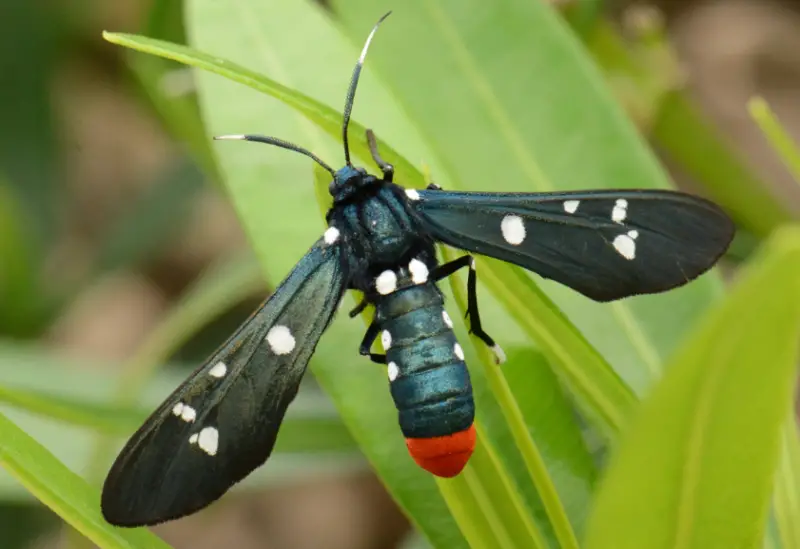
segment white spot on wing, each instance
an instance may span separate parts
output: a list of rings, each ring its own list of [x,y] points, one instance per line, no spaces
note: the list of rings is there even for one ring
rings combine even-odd
[[[213,427],[205,427],[200,432],[197,441],[198,446],[209,455],[213,456],[216,455],[218,447],[219,434],[217,429]]]
[[[191,423],[196,419],[196,413],[195,409],[188,405],[184,405],[180,417],[185,421]]]
[[[179,402],[172,408],[172,413],[176,416],[180,417],[182,413],[184,406],[183,402]]]
[[[577,210],[579,206],[580,202],[579,200],[567,200],[563,202],[563,207],[566,213],[574,214]]]
[[[411,260],[408,267],[411,274],[412,280],[415,284],[422,284],[427,282],[429,273],[428,267],[420,260],[415,258]]]
[[[397,276],[392,270],[386,270],[377,277],[375,283],[378,293],[382,295],[386,295],[395,291],[397,286]]]
[[[323,237],[326,244],[331,245],[335,243],[339,239],[340,235],[340,231],[336,227],[330,226],[324,233]]]
[[[459,360],[464,360],[465,356],[462,348],[459,343],[455,343],[453,349],[454,353]]]
[[[447,327],[451,329],[453,328],[453,324],[452,320],[448,314],[447,311],[443,310],[442,312],[442,316],[443,320]]]
[[[227,372],[227,367],[224,362],[220,361],[211,368],[208,372],[210,376],[217,378],[221,378],[225,376]]]
[[[395,362],[389,362],[387,370],[390,382],[392,382],[398,377],[399,373],[399,368]]]
[[[613,242],[613,245],[617,252],[626,259],[631,260],[635,259],[636,249],[636,245],[635,240],[638,236],[638,231],[632,230],[626,234],[620,235],[615,238]]]
[[[628,203],[626,199],[617,199],[611,215],[613,222],[620,223],[626,219],[627,215],[627,211]]]
[[[391,346],[392,341],[392,337],[389,331],[385,329],[382,333],[381,338],[381,342],[385,351],[388,351]]]
[[[518,245],[522,243],[526,236],[526,230],[522,218],[516,215],[506,215],[501,222],[501,229],[503,237],[509,244]]]
[[[196,444],[198,439],[198,435],[197,433],[190,435],[189,440],[190,444]]]
[[[296,342],[294,337],[287,326],[277,325],[270,329],[266,337],[272,351],[278,355],[284,355],[288,354],[294,349]]]
[[[418,191],[414,189],[406,189],[405,192],[409,200],[416,201],[420,200],[421,197]]]

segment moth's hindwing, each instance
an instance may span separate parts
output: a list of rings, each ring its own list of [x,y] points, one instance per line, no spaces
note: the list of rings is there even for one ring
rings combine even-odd
[[[409,201],[425,228],[435,239],[452,246],[519,265],[565,285],[597,301],[609,301],[632,295],[661,292],[684,284],[711,268],[728,247],[735,230],[733,223],[721,209],[709,201],[679,192],[654,190],[612,190],[554,193],[496,193],[454,192],[430,189],[418,191],[418,199]]]
[[[339,242],[329,245],[322,239],[311,248],[271,296],[204,365],[195,372],[160,406],[127,443],[112,467],[103,487],[102,511],[109,523],[124,526],[154,524],[183,516],[207,506],[267,459],[271,452],[286,409],[295,396],[309,360],[320,337],[332,318],[348,283]]]

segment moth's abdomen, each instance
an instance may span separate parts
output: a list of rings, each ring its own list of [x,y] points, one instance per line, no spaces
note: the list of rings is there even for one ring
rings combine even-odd
[[[450,477],[457,475],[466,464],[474,448],[474,407],[471,384],[462,349],[456,340],[451,328],[452,322],[444,309],[441,294],[433,284],[427,283],[408,288],[383,298],[378,307],[383,318],[381,338],[386,353],[391,393],[399,413],[399,422],[411,455],[420,466],[437,476]]]

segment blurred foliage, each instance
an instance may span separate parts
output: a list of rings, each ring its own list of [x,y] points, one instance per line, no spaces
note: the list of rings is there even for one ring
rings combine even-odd
[[[370,26],[387,8],[397,10],[376,37],[362,78],[350,133],[355,158],[370,167],[363,127],[375,127],[382,152],[408,187],[424,185],[423,165],[442,186],[459,189],[540,191],[608,187],[669,187],[669,180],[647,143],[657,148],[734,217],[742,233],[728,258],[746,268],[728,293],[714,272],[674,292],[601,305],[500,262],[480,259],[482,317],[509,349],[509,363],[498,371],[480,344],[465,347],[477,396],[479,447],[464,474],[449,481],[431,478],[408,459],[382,370],[362,363],[353,351],[364,325],[339,317],[311,361],[314,376],[337,407],[335,413],[310,376],[281,433],[278,455],[244,483],[245,490],[320,472],[331,475],[362,468],[361,451],[416,528],[408,547],[674,547],[744,547],[799,548],[800,453],[791,404],[796,345],[800,239],[789,210],[708,121],[684,88],[679,64],[655,11],[626,27],[606,16],[602,0],[565,1],[559,11],[542,1],[416,0],[396,6],[387,1],[335,0],[324,9],[309,1],[150,0],[134,36],[114,35],[108,39],[155,55],[102,45],[82,14],[89,1],[58,9],[15,0],[0,6],[2,87],[0,149],[0,333],[8,339],[0,347],[0,466],[0,539],[4,549],[25,546],[52,518],[30,505],[33,495],[86,537],[105,547],[153,547],[151,535],[112,529],[98,517],[97,491],[114,449],[188,370],[180,366],[160,368],[173,357],[194,365],[246,315],[236,305],[251,303],[282,278],[323,227],[314,198],[328,199],[307,158],[246,144],[210,143],[211,134],[265,132],[298,142],[334,164],[341,161],[340,114],[350,70]],[[53,95],[72,57],[87,57],[125,90],[174,145],[166,160],[127,181],[102,181],[106,187],[133,186],[139,191],[118,210],[96,199],[97,211],[87,216],[65,159],[83,144],[66,142]],[[53,348],[52,331],[81,296],[120,271],[136,273],[162,288],[170,304],[128,361],[68,360]],[[230,201],[259,260],[224,254],[206,271],[177,274],[171,260],[204,197],[222,191]],[[754,110],[779,156],[796,171],[800,155],[761,102]],[[463,311],[463,280],[457,277],[443,291]],[[108,119],[109,132],[127,131]],[[470,339],[462,324],[457,337]]]

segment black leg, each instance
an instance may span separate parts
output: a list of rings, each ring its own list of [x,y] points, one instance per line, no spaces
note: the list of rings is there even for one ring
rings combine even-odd
[[[377,149],[376,139],[374,133],[371,129],[367,129],[366,134],[371,155],[373,159],[382,171],[384,180],[390,182],[392,181],[394,172],[394,167],[382,159]]]
[[[378,335],[379,329],[379,325],[377,322],[373,321],[368,328],[360,345],[359,349],[359,353],[364,356],[368,356],[373,362],[381,364],[386,364],[386,354],[371,353],[371,347]]]
[[[483,341],[495,355],[495,359],[498,364],[505,362],[506,357],[502,349],[482,328],[479,312],[477,297],[477,278],[474,257],[467,255],[445,264],[438,267],[434,270],[431,276],[434,281],[438,281],[451,275],[458,270],[469,265],[469,271],[467,288],[468,292],[468,300],[466,317],[469,318],[470,327],[469,331]]]
[[[359,314],[364,311],[365,308],[369,305],[369,301],[365,298],[363,298],[354,309],[349,312],[349,318],[353,318]]]

